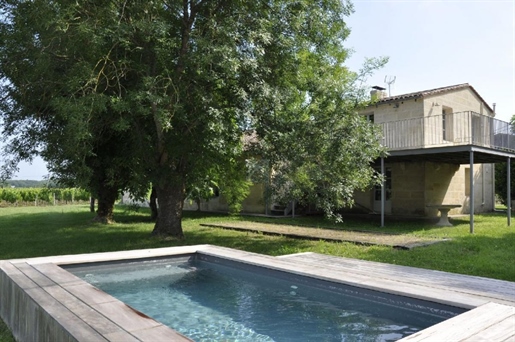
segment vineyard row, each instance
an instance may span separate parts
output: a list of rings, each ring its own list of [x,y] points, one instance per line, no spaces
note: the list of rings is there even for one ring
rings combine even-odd
[[[36,206],[39,203],[54,204],[58,202],[90,201],[90,193],[80,188],[0,188],[0,203],[3,202],[13,205],[13,204],[28,203],[33,202]]]

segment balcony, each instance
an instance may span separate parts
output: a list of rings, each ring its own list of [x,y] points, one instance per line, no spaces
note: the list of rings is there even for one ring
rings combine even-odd
[[[383,123],[379,123],[383,131],[383,145],[387,146],[390,151],[459,146],[471,145],[515,154],[515,126],[503,121],[471,111],[452,113]]]

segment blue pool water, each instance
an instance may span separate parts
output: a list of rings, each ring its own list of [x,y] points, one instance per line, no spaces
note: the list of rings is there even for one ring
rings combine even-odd
[[[146,261],[65,267],[71,272],[129,305],[197,341],[394,341],[463,312],[464,310],[441,305],[323,281],[212,258],[189,257]]]

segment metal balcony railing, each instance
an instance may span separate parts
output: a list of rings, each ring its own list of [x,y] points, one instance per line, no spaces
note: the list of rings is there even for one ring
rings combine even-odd
[[[502,150],[515,152],[515,127],[509,123],[471,111],[467,111],[389,122],[379,124],[383,130],[383,144],[391,150],[397,150],[466,145],[472,145]]]

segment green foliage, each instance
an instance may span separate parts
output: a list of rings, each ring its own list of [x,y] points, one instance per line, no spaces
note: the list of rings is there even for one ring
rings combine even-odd
[[[0,93],[3,100],[0,104],[0,119],[3,125],[2,139],[7,143],[4,150],[4,161],[0,179],[9,176],[15,170],[18,161],[31,158],[38,153],[43,157],[53,178],[60,186],[85,188],[98,199],[99,208],[111,208],[120,191],[126,189],[137,195],[146,190],[148,182],[145,175],[146,167],[132,152],[146,146],[144,138],[128,127],[118,111],[123,109],[110,96],[118,92],[111,87],[109,77],[96,79],[95,71],[102,75],[103,63],[110,58],[103,54],[110,49],[109,27],[104,30],[97,24],[113,12],[94,3],[76,3],[64,1],[46,2],[2,1],[0,23]],[[72,193],[65,192],[58,194],[65,200],[71,200]]]
[[[14,342],[17,340],[15,340],[6,324],[0,318],[0,342]]]
[[[234,214],[240,213],[243,200],[248,196],[250,187],[253,183],[248,180],[247,171],[244,163],[240,161],[241,162],[235,162],[229,170],[225,170],[226,178],[221,180],[221,192],[228,204],[229,209],[229,213]]]
[[[195,201],[197,204],[200,211],[200,204],[202,200],[206,201],[216,196],[219,191],[218,184],[213,180],[209,179],[205,179],[205,180],[191,186],[187,191],[187,199],[191,201]]]
[[[60,203],[70,203],[74,201],[89,201],[90,194],[83,189],[75,188],[2,188],[0,191],[0,203],[4,202],[10,204],[15,204],[19,205],[37,202],[39,204],[52,204],[55,200]]]
[[[506,162],[502,163],[495,164],[495,192],[497,197],[501,199],[502,204],[507,205],[507,193],[508,189],[507,178],[507,163]],[[512,157],[510,160],[510,179],[511,177],[510,192],[511,200],[515,200],[515,161]],[[515,134],[514,130],[515,128],[515,115],[513,115],[510,121],[511,127],[511,134]]]
[[[368,164],[381,153],[377,133],[355,113],[363,102],[363,89],[359,85],[372,70],[383,65],[384,59],[370,60],[359,73],[351,72],[343,65],[350,52],[343,44],[349,33],[344,19],[354,11],[349,1],[334,0],[214,1],[36,1],[10,0],[0,2],[0,78],[2,102],[0,108],[4,137],[8,137],[6,152],[14,156],[7,168],[38,153],[47,161],[49,170],[64,185],[86,188],[99,198],[99,203],[112,201],[120,190],[128,189],[135,194],[146,192],[149,182],[155,185],[160,206],[156,229],[158,234],[182,236],[180,207],[186,191],[209,179],[227,179],[244,154],[241,137],[246,130],[254,131],[262,142],[261,155],[276,174],[272,189],[277,194],[303,201],[313,201],[330,215],[337,207],[349,204],[352,192],[371,183],[373,172]],[[239,179],[225,188],[232,204],[238,202],[249,186]]]
[[[381,180],[372,167],[373,161],[386,153],[386,149],[379,144],[381,133],[378,128],[356,113],[365,103],[356,88],[354,94],[348,94],[353,88],[352,83],[357,76],[343,76],[344,72],[339,66],[325,67],[321,64],[316,65],[317,74],[310,69],[316,67],[311,64],[301,65],[301,71],[309,72],[304,81],[298,87],[304,89],[303,96],[289,105],[294,108],[282,109],[272,124],[281,128],[280,132],[262,133],[261,156],[268,164],[271,190],[274,201],[284,204],[293,200],[301,204],[314,204],[329,216],[338,219],[338,210],[343,207],[353,205],[353,193],[358,190],[365,190]],[[377,67],[384,64],[386,59],[369,61]],[[366,65],[365,70],[374,69],[370,65]],[[316,88],[312,89],[314,83]]]
[[[11,189],[0,189],[0,199],[8,203],[13,204],[17,202],[22,200],[21,194],[17,190]]]
[[[508,189],[507,178],[507,163],[499,163],[495,165],[495,192],[498,198],[501,200],[502,204],[507,205],[507,193]],[[512,200],[515,200],[515,160],[510,159],[510,170],[511,186],[510,195]]]

